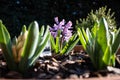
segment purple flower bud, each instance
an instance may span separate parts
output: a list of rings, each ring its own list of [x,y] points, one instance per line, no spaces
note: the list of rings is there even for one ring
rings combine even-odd
[[[59,24],[58,17],[55,17],[54,19],[57,24]]]
[[[70,20],[65,26],[69,28],[71,28],[72,24],[72,22]]]
[[[68,41],[71,36],[72,36],[72,30],[70,30],[72,25],[72,22],[70,21],[66,24],[65,25],[65,20],[63,18],[63,20],[59,22],[58,17],[55,17],[55,20],[56,24],[54,24],[54,26],[50,28],[51,35],[55,38],[56,38],[58,31],[59,30],[61,30],[61,33],[60,38],[63,38],[64,41]]]
[[[57,35],[57,33],[55,32],[51,32],[51,35],[54,37],[58,36]]]

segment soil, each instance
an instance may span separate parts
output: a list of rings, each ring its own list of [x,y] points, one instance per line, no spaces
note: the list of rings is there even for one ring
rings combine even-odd
[[[85,52],[81,51],[79,52],[72,52],[68,55],[58,56],[60,55],[53,56],[39,57],[39,58],[36,62],[36,64],[23,75],[19,73],[14,71],[10,71],[7,67],[7,65],[3,57],[3,54],[0,54],[0,79],[93,79],[91,80],[95,79],[95,80],[97,79],[106,77],[111,79],[111,77],[116,78],[113,80],[119,79],[120,77],[120,65],[119,61],[120,59],[118,54],[117,57],[117,61],[116,59],[117,65],[114,67],[110,67],[110,69],[100,70],[99,71],[94,69],[94,68],[91,62],[89,57]]]

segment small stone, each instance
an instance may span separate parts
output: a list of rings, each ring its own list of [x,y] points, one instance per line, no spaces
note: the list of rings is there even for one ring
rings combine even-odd
[[[57,67],[58,65],[59,67],[58,63],[54,62],[52,64]]]
[[[83,75],[84,78],[89,78],[90,74],[91,73],[86,73],[84,74]]]
[[[6,62],[2,62],[2,66],[8,65],[6,63]]]
[[[34,71],[37,72],[38,71],[37,68],[34,68]]]
[[[70,74],[70,79],[78,79],[78,76],[74,74],[72,74],[71,76]]]

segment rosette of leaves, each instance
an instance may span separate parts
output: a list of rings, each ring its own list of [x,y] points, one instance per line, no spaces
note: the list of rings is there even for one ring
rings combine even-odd
[[[109,28],[111,31],[116,30],[116,23],[114,15],[116,13],[112,12],[111,14],[111,9],[108,9],[108,11],[106,6],[104,7],[102,7],[95,11],[91,10],[91,11],[88,15],[86,19],[84,18],[85,19],[80,19],[80,24],[77,20],[77,25],[80,25],[80,27],[88,28],[86,27],[92,28],[96,22],[97,21],[99,21],[103,16],[105,18],[109,26]]]
[[[55,17],[55,19],[56,25],[55,23],[53,27],[50,27],[51,37],[50,35],[51,48],[52,52],[56,54],[61,54],[59,55],[67,54],[71,51],[78,42],[80,40],[77,38],[77,34],[74,33],[72,36],[72,30],[70,29],[72,29],[71,25],[72,27],[72,23],[70,20],[66,25],[65,22],[64,18],[63,20],[59,22],[58,17]]]
[[[109,26],[108,23],[105,18],[101,18],[98,22],[97,20],[95,24],[94,22],[94,27],[93,25],[92,29],[86,28],[85,30],[82,26],[82,28],[77,28],[77,32],[79,36],[80,41],[82,44],[84,48],[89,55],[92,62],[95,68],[99,70],[100,69],[104,69],[108,66],[115,66],[115,58],[116,54],[115,54],[120,46],[120,27],[118,30],[110,32],[112,31],[109,30]]]
[[[35,21],[30,24],[27,31],[26,26],[23,26],[21,33],[18,37],[18,38],[15,37],[12,43],[10,35],[9,33],[5,26],[2,23],[2,21],[0,21],[0,43],[3,53],[4,56],[8,67],[10,70],[14,70],[22,73],[26,72],[31,66],[33,66],[36,60],[42,52],[44,49],[47,42],[49,38],[50,33],[49,32],[49,27],[48,25],[45,31],[44,26],[41,27],[40,32],[39,30],[39,26],[37,22]]]

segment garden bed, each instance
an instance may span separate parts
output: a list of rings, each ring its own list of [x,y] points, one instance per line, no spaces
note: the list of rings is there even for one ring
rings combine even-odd
[[[117,59],[116,61],[117,63],[115,67],[114,68],[110,68],[112,69],[111,71],[106,69],[104,70],[98,70],[100,71],[95,70],[95,69],[92,64],[89,57],[82,48],[81,46],[78,46],[74,48],[74,52],[70,52],[72,53],[70,55],[56,56],[39,57],[39,58],[36,62],[35,66],[33,67],[27,72],[23,75],[17,72],[8,70],[7,66],[2,54],[0,54],[0,78],[3,79],[89,79],[93,80],[100,79],[110,79],[115,80],[120,78],[119,67],[120,69],[119,58],[119,51],[117,55]]]

